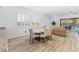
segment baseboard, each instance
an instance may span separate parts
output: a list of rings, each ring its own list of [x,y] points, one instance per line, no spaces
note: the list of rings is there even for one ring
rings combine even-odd
[[[25,36],[27,35],[22,35],[24,36],[19,36],[11,38],[8,39],[8,40],[20,38]]]

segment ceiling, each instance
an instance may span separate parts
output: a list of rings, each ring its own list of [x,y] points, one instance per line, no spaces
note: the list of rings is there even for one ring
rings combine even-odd
[[[79,6],[28,6],[26,7],[32,10],[36,11],[43,14],[51,16],[58,16],[65,15],[73,13],[74,14],[78,14],[79,12]]]

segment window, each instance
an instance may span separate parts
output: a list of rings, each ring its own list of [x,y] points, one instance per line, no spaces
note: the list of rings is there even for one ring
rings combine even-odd
[[[18,26],[24,26],[24,15],[22,14],[23,15],[19,14],[18,15],[18,21],[17,19]]]
[[[18,26],[28,26],[39,25],[40,21],[39,17],[37,16],[33,16],[22,14],[18,14],[18,21],[17,19]]]

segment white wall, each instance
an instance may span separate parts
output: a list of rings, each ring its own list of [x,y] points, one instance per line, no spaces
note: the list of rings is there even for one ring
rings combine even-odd
[[[60,16],[60,19],[69,18],[79,18],[79,14],[70,14],[66,15]]]
[[[25,14],[29,16],[38,16],[40,20],[40,22],[39,26],[30,26],[34,28],[35,27],[40,27],[45,25],[49,25],[50,23],[50,21],[48,17],[34,11],[30,10],[26,8],[18,7],[3,7],[1,8],[0,9],[0,26],[5,26],[7,29],[7,33],[8,39],[16,37],[21,34],[24,34],[26,29],[28,29],[28,25],[27,27],[18,27],[17,24],[17,15],[20,14]]]

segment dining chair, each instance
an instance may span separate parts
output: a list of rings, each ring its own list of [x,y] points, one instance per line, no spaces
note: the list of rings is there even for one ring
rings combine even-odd
[[[43,40],[44,43],[46,39],[46,42],[48,38],[48,34],[46,28],[44,26],[44,32],[45,33],[41,34],[41,37]]]
[[[53,39],[51,38],[52,32],[51,26],[48,30],[47,28],[48,38],[49,39]]]
[[[45,28],[48,38],[49,39],[51,39],[51,27],[47,26]]]
[[[29,29],[30,35],[30,43],[34,43],[35,36],[32,29]]]

